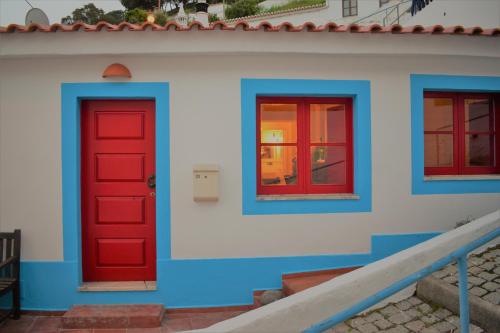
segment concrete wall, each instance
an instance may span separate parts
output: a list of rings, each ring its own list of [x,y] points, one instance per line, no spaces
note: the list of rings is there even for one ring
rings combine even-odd
[[[65,82],[99,82],[102,70],[112,62],[121,62],[131,69],[134,81],[169,81],[171,90],[171,208],[172,258],[207,258],[275,256],[368,252],[371,234],[406,233],[447,230],[468,216],[476,217],[497,209],[500,201],[500,194],[447,195],[411,196],[410,122],[409,75],[413,73],[428,73],[500,76],[500,59],[492,57],[431,56],[315,55],[242,55],[109,56],[13,58],[0,58],[0,203],[0,222],[3,230],[23,229],[23,256],[25,260],[62,260],[61,183],[61,126],[60,83]],[[241,154],[240,127],[240,79],[245,77],[278,78],[370,80],[372,98],[373,209],[371,213],[299,215],[242,216]],[[221,197],[218,203],[195,203],[192,199],[192,166],[201,163],[215,163],[221,166]]]

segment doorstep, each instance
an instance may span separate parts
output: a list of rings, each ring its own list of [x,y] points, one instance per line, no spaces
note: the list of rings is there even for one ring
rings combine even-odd
[[[100,281],[98,282],[83,282],[81,286],[78,287],[78,291],[85,292],[99,292],[106,291],[110,292],[113,291],[153,291],[157,290],[156,281]]]
[[[62,316],[62,328],[69,329],[107,328],[149,328],[160,327],[165,313],[164,306],[159,304],[133,304],[129,305],[78,305],[74,306]]]

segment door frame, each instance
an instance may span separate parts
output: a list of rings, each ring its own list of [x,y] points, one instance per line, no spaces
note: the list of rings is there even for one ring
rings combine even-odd
[[[61,83],[61,142],[62,170],[62,211],[63,233],[63,251],[64,261],[74,263],[78,271],[76,285],[82,285],[82,264],[81,213],[81,136],[80,105],[82,100],[97,99],[150,99],[155,101],[155,124],[156,180],[156,262],[157,288],[161,288],[161,282],[158,274],[160,265],[171,258],[170,211],[170,142],[169,109],[169,82],[146,83]]]

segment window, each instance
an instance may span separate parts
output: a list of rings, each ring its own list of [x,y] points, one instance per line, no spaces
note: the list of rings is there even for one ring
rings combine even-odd
[[[425,175],[462,175],[495,174],[500,173],[500,119],[499,94],[461,93],[452,93],[424,92],[424,159]]]
[[[358,15],[358,11],[357,0],[343,0],[343,17],[353,16],[357,16]]]
[[[257,104],[257,194],[263,195],[270,194],[310,194],[353,193],[352,100],[348,98],[301,98],[279,97],[257,97]]]

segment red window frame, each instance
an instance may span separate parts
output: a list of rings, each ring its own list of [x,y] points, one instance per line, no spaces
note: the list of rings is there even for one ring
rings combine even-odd
[[[424,134],[453,134],[453,165],[450,167],[424,167],[424,175],[477,175],[496,174],[500,173],[500,94],[474,93],[433,92],[424,92],[424,98],[443,98],[452,99],[453,103],[453,131],[424,131]],[[486,167],[476,166],[466,166],[465,155],[465,139],[468,134],[487,135],[493,135],[491,145],[491,151],[494,161],[494,165]],[[490,131],[465,131],[465,99],[475,99],[477,98],[490,99],[490,118],[491,124]]]
[[[353,129],[352,98],[300,97],[257,97],[256,106],[257,122],[256,130],[257,160],[257,195],[318,194],[353,193]],[[280,143],[278,144],[261,142],[261,105],[270,103],[285,104],[297,104],[297,139],[296,143]],[[262,185],[261,180],[261,146],[297,146],[297,180],[295,185]],[[311,143],[310,136],[310,104],[345,104],[345,115],[346,137],[345,143]],[[346,183],[341,185],[323,184],[312,184],[310,175],[311,171],[311,155],[310,146],[346,146]]]

